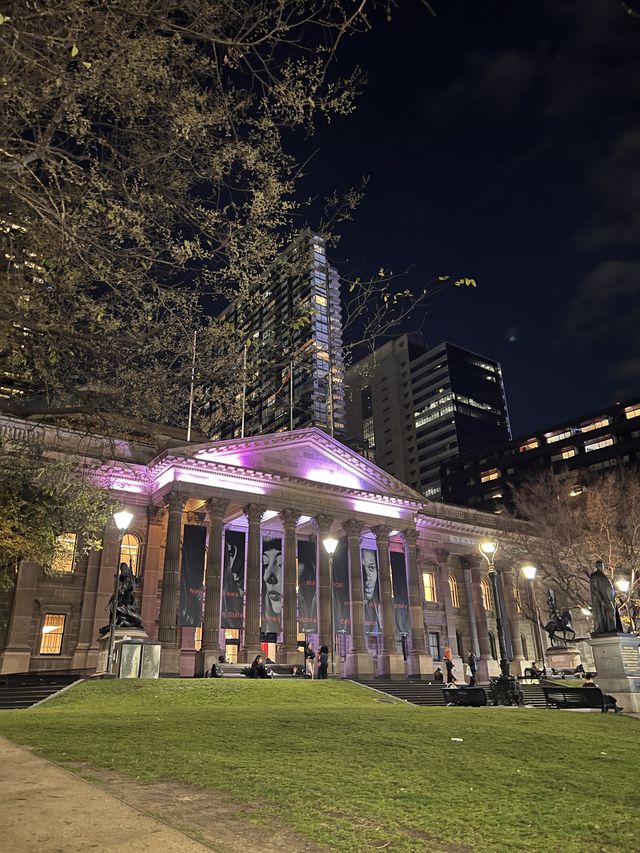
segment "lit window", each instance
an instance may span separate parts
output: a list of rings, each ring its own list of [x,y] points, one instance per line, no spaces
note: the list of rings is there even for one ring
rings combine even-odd
[[[43,655],[59,655],[61,652],[65,621],[65,615],[59,614],[47,614],[44,618],[41,633],[41,637],[39,653]]]
[[[316,354],[317,358],[328,362],[329,360],[329,353],[323,350],[319,350]]]
[[[585,444],[585,452],[590,452],[599,449],[601,449],[614,444],[614,438],[611,436],[605,436]]]
[[[579,484],[575,484],[571,489],[569,493],[569,496],[574,497],[579,495],[583,493],[584,487]]]
[[[561,457],[562,455],[562,459],[568,459],[573,457],[577,455],[577,450],[574,448],[565,448],[562,452]]]
[[[326,297],[316,294],[314,298],[315,302],[319,305],[323,307],[327,305],[327,301]]]
[[[424,597],[426,602],[436,602],[437,600],[435,578],[435,574],[430,572],[424,572],[423,577]]]
[[[610,424],[610,420],[610,417],[600,418],[590,422],[579,425],[582,432],[587,432],[591,431],[608,426]]]
[[[570,429],[549,433],[545,433],[545,437],[548,443],[553,443],[570,437],[572,433]]]
[[[492,604],[491,593],[489,583],[485,578],[481,578],[481,596],[482,600],[483,608],[488,611],[492,610]]]
[[[627,419],[631,419],[640,416],[640,403],[625,407],[624,413]]]
[[[482,483],[487,482],[498,479],[500,476],[500,471],[496,467],[492,469],[488,470],[481,473],[480,478]]]
[[[456,608],[460,608],[460,604],[458,586],[456,578],[450,575],[448,579],[451,597],[452,606]]]
[[[533,438],[519,446],[518,450],[522,453],[539,447],[539,442],[537,438]]]
[[[63,573],[72,573],[74,570],[74,562],[77,538],[75,533],[65,533],[57,537],[55,555],[51,566],[52,572]]]
[[[140,540],[133,534],[127,533],[123,538],[120,556],[120,562],[125,562],[132,570],[134,576],[138,576],[140,568],[139,562],[140,548]]]

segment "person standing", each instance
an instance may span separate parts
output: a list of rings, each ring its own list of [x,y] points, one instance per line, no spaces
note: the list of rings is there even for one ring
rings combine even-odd
[[[321,679],[327,679],[328,674],[329,651],[327,645],[322,645],[318,656],[319,662],[318,677]]]
[[[470,678],[474,680],[475,684],[475,677],[478,667],[478,663],[477,658],[473,651],[469,651],[467,658],[467,663],[469,670]]]
[[[311,645],[307,642],[305,649],[305,659],[306,671],[309,677],[313,680],[314,676],[315,663],[316,655]]]
[[[450,647],[446,647],[444,651],[443,655],[445,663],[447,676],[446,678],[446,682],[448,685],[458,683],[455,677],[453,674],[454,666],[452,658],[452,652]]]

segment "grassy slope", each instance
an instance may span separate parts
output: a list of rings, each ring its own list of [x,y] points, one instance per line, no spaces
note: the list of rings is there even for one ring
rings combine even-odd
[[[146,782],[166,777],[224,790],[243,801],[264,803],[264,819],[281,820],[308,837],[344,852],[382,847],[395,851],[436,851],[440,843],[467,844],[475,851],[637,851],[635,823],[627,818],[638,811],[637,778],[640,727],[637,720],[609,715],[506,709],[417,708],[403,703],[381,704],[376,693],[346,683],[224,680],[166,681],[86,683],[36,710],[0,713],[0,733],[19,743],[28,744],[55,761],[80,761],[125,772]]]

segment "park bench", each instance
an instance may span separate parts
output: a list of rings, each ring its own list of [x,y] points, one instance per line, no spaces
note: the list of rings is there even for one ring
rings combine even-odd
[[[443,688],[443,693],[446,704],[463,707],[482,707],[487,705],[487,697],[484,688],[475,686],[477,687],[457,688]]]
[[[596,687],[575,687],[549,686],[543,685],[542,689],[544,693],[547,708],[552,707],[567,709],[599,709],[604,713],[608,711],[606,699],[602,691]]]

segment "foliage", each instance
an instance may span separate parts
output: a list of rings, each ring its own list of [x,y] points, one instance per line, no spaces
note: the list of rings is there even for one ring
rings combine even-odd
[[[562,593],[567,605],[590,606],[589,575],[593,572],[595,559],[602,559],[612,580],[623,578],[630,581],[630,593],[624,596],[622,617],[633,630],[638,629],[640,565],[640,480],[637,470],[619,470],[586,480],[581,492],[577,495],[567,479],[559,479],[548,471],[513,490],[515,514],[529,523],[530,532],[512,534],[506,546],[515,558],[531,560],[537,567],[541,578],[549,582]]]
[[[540,815],[544,815],[544,849],[578,853],[613,850],[626,853],[637,849],[637,831],[628,817],[632,802],[619,791],[635,791],[638,754],[637,721],[619,716],[519,710],[414,707],[403,702],[381,703],[379,694],[346,682],[269,681],[185,680],[86,683],[31,711],[6,711],[0,719],[1,733],[58,762],[84,763],[130,775],[139,784],[167,779],[233,794],[238,802],[238,814],[263,823],[267,832],[280,825],[295,830],[305,838],[343,853],[387,849],[404,853],[451,850],[496,851],[518,850],[533,853],[541,849]],[[594,780],[598,780],[598,797],[593,797]],[[215,810],[210,825],[215,833]]]
[[[0,444],[0,561],[10,581],[15,569],[22,559],[33,560],[46,568],[51,566],[61,549],[57,539],[64,532],[76,532],[79,553],[100,548],[102,531],[115,507],[107,491],[95,485],[90,476],[90,471],[65,458],[45,459],[40,448],[33,442],[16,443],[3,440]]]

